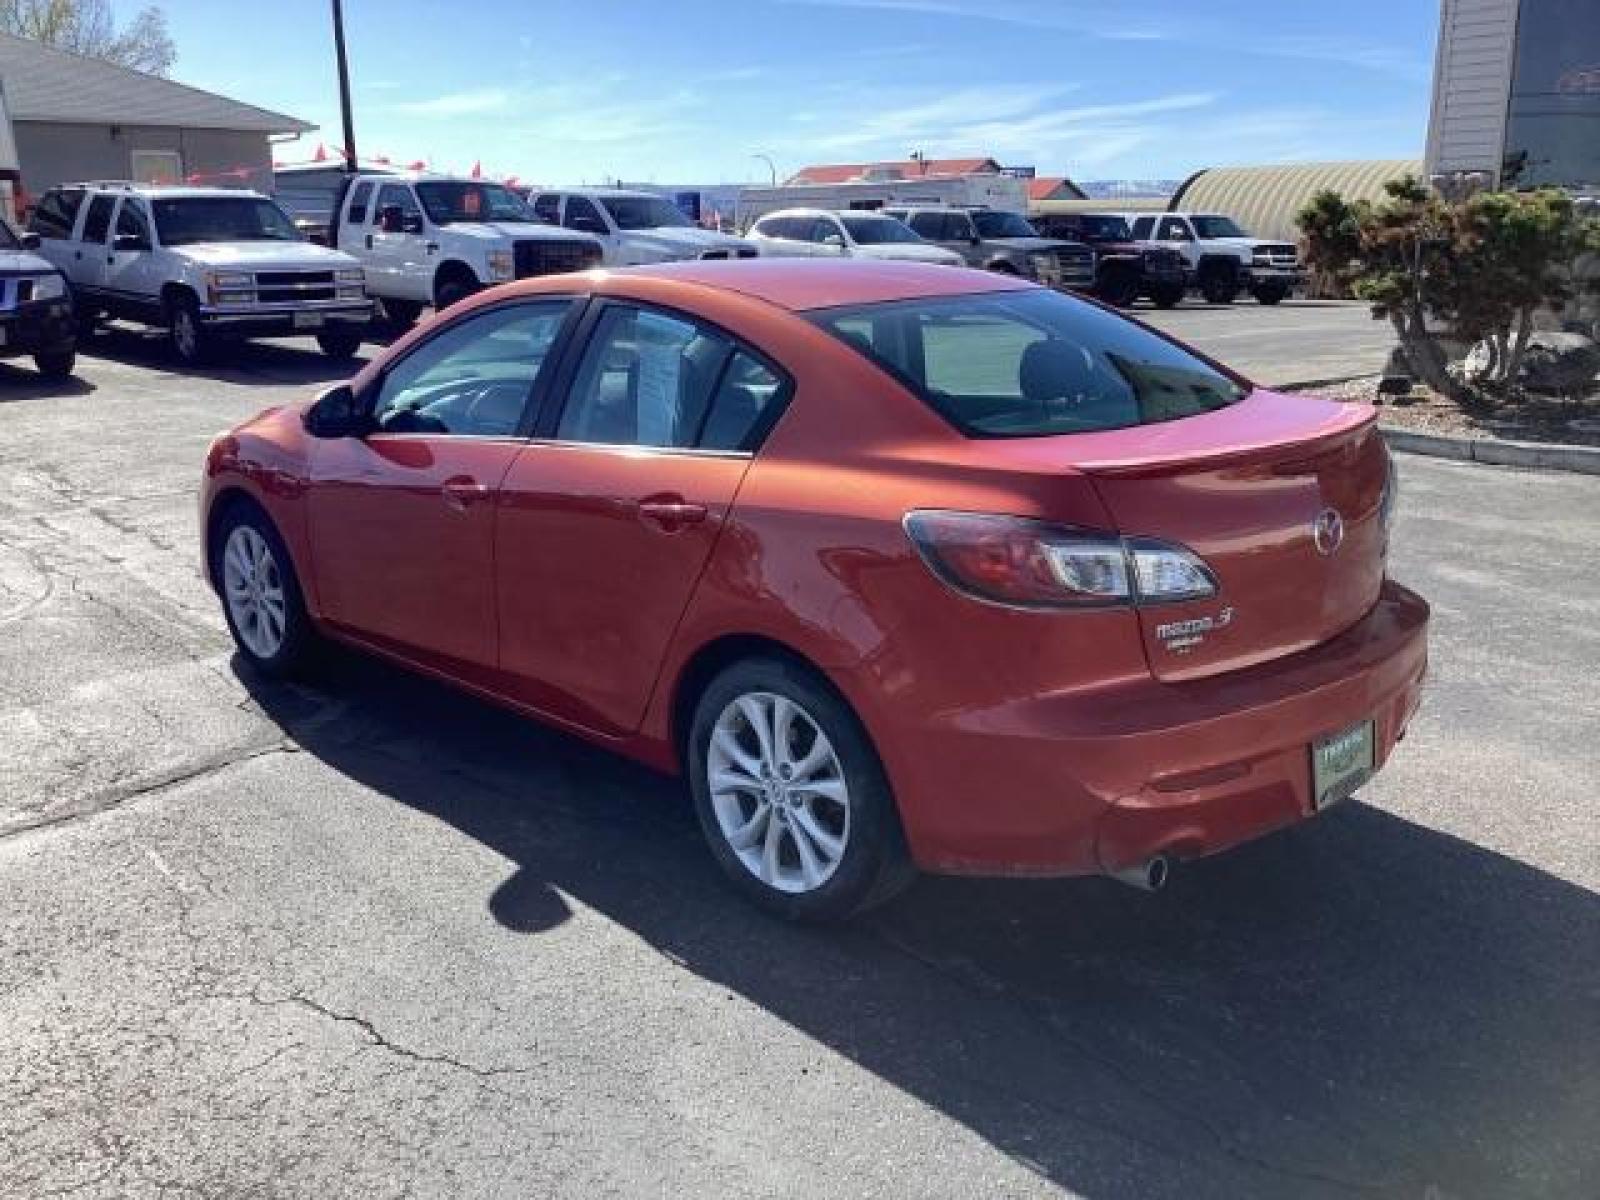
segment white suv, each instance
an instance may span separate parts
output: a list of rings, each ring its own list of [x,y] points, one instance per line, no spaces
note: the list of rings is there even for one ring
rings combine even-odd
[[[306,241],[278,205],[258,193],[236,189],[145,186],[118,181],[63,185],[45,192],[34,210],[28,228],[41,239],[39,253],[66,276],[83,328],[102,315],[166,328],[172,352],[186,365],[204,360],[223,336],[284,336],[314,334],[326,354],[345,359],[358,350],[371,315],[361,265],[350,257]]]
[[[697,259],[732,259],[756,257],[756,249],[743,239],[696,226],[676,205],[655,193],[614,189],[545,190],[534,194],[532,204],[535,214],[547,224],[592,235],[601,241],[606,266],[622,266]]]
[[[796,207],[761,216],[751,229],[748,238],[759,247],[762,256],[809,257],[848,257],[881,260],[911,261],[965,267],[963,256],[927,241],[896,218],[869,211],[834,211]]]

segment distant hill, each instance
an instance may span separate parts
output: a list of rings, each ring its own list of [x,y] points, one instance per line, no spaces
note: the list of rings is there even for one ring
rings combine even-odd
[[[1090,199],[1121,199],[1155,197],[1167,197],[1173,195],[1181,185],[1181,180],[1119,180],[1075,181]]]

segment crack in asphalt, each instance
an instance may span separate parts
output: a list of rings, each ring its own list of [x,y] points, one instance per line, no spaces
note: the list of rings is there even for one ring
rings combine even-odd
[[[447,1054],[422,1052],[396,1042],[381,1031],[372,1020],[357,1014],[340,1012],[304,994],[292,993],[280,998],[264,998],[256,992],[243,997],[262,1007],[297,1007],[331,1021],[356,1027],[368,1043],[398,1057],[418,1063],[441,1066],[460,1071],[482,1079],[529,1074],[534,1068],[525,1066],[507,1067],[478,1065]]]

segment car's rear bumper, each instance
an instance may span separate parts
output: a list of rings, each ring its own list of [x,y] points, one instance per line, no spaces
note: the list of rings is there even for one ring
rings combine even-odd
[[[1417,707],[1427,663],[1428,606],[1421,598],[1390,581],[1371,612],[1353,628],[1314,649],[1250,669],[1177,685],[1146,678],[1088,691],[1030,696],[980,712],[937,713],[895,728],[875,729],[899,802],[913,856],[923,869],[944,873],[1062,875],[1111,872],[1163,855],[1179,860],[1206,856],[1314,815],[1309,745],[1316,739],[1366,719],[1375,720],[1375,767],[1383,766]]]
[[[61,353],[73,349],[76,328],[70,303],[64,300],[50,300],[0,311],[0,357],[32,355],[40,353]]]

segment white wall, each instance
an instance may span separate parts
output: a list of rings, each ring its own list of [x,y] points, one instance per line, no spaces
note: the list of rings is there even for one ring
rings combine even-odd
[[[58,183],[90,179],[126,179],[132,176],[132,155],[134,150],[177,151],[185,174],[221,172],[248,167],[249,179],[206,178],[207,184],[247,186],[271,190],[271,149],[266,134],[233,131],[141,126],[112,126],[17,121],[13,124],[24,187],[32,198]]]

